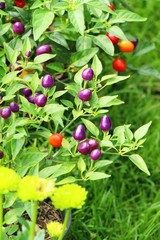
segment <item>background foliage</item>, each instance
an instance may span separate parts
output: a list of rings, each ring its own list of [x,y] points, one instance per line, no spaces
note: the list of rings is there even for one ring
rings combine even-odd
[[[115,165],[111,167],[112,174],[111,178],[100,183],[96,182],[92,184],[92,192],[87,204],[83,210],[83,213],[79,213],[79,219],[75,218],[73,213],[73,222],[70,233],[67,239],[78,239],[115,240],[157,240],[160,235],[160,200],[159,185],[160,163],[159,147],[160,145],[160,111],[159,113],[160,105],[160,83],[159,60],[160,36],[159,23],[159,12],[157,8],[159,4],[159,0],[152,1],[148,0],[122,1],[116,0],[114,3],[116,7],[124,5],[142,16],[147,18],[146,22],[135,24],[126,24],[125,28],[140,40],[140,44],[149,43],[152,50],[147,53],[143,56],[130,56],[130,67],[134,69],[129,81],[117,86],[113,90],[115,94],[120,93],[121,99],[125,101],[125,107],[122,106],[119,108],[114,107],[110,112],[113,118],[115,114],[117,119],[114,119],[114,124],[119,126],[123,122],[132,122],[134,128],[148,121],[153,120],[147,139],[145,143],[145,148],[141,149],[141,153],[145,159],[151,173],[150,178],[138,171],[135,166],[126,164],[121,164],[122,159]],[[75,231],[79,237],[76,238]]]

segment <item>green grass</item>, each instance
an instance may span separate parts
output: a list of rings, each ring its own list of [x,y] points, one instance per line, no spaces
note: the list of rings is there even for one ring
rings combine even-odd
[[[106,173],[111,173],[111,178],[107,180],[86,183],[86,187],[89,191],[88,200],[82,210],[73,211],[72,216],[72,222],[69,234],[66,239],[71,240],[84,240],[88,239],[103,240],[156,240],[160,239],[160,186],[159,182],[160,176],[160,156],[159,152],[160,140],[160,87],[160,80],[150,74],[148,76],[140,75],[137,72],[132,74],[129,80],[125,83],[118,84],[113,89],[113,94],[118,94],[125,104],[118,107],[113,107],[109,113],[113,121],[114,126],[131,123],[133,131],[142,125],[152,120],[152,125],[147,136],[147,140],[144,144],[144,148],[140,149],[139,152],[145,160],[152,175],[149,177],[136,168],[128,159],[122,158],[117,159],[112,165],[105,169]],[[134,23],[128,30],[142,41],[145,39],[155,43],[156,48],[152,51],[141,57],[135,57],[129,56],[128,59],[133,61],[132,64],[138,68],[148,65],[155,69],[159,69],[159,56],[158,52],[160,47],[159,12],[158,8],[160,1],[158,0],[152,1],[137,0],[133,1],[126,1],[133,10],[137,13],[149,19],[144,23]]]

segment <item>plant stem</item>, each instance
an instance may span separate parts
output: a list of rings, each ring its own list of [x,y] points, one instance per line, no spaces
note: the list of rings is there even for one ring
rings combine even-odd
[[[35,229],[37,217],[38,203],[38,201],[33,201],[32,210],[32,220],[31,218],[32,222],[29,235],[29,240],[34,240],[35,233]]]
[[[66,212],[63,224],[63,227],[62,232],[59,238],[58,239],[58,240],[62,240],[64,236],[64,234],[66,230],[68,221],[69,221],[69,218],[71,213],[71,209],[67,209]]]
[[[0,239],[2,239],[2,234],[3,220],[3,196],[4,195],[0,194]]]

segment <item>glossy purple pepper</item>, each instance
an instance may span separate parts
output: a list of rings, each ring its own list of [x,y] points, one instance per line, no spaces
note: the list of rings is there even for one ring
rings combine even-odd
[[[100,123],[100,129],[104,131],[109,131],[112,125],[110,118],[106,115],[105,115],[101,118]]]
[[[80,142],[78,146],[78,150],[81,154],[86,155],[90,152],[90,146],[88,142],[84,141],[85,142]]]
[[[134,45],[134,50],[136,48],[139,40],[138,39],[138,38],[133,39],[135,40],[130,40]]]
[[[85,129],[84,125],[80,124],[81,125],[78,125],[75,129],[73,133],[73,138],[76,140],[80,141],[86,138]]]
[[[32,94],[32,90],[29,88],[26,88],[22,89],[22,94],[27,97],[31,95]]]
[[[90,100],[92,95],[92,91],[89,89],[83,89],[79,91],[78,96],[80,100],[85,101],[89,101]]]
[[[1,160],[4,156],[4,154],[1,150],[0,152],[0,158]]]
[[[54,82],[54,80],[51,75],[47,74],[42,78],[42,86],[45,88],[51,88],[53,86]]]
[[[96,160],[100,158],[101,154],[101,150],[99,149],[96,149],[92,150],[90,154],[90,158],[93,160]]]
[[[45,44],[38,46],[36,49],[36,54],[39,55],[46,53],[51,53],[52,51],[50,45],[46,44]]]
[[[5,9],[5,3],[4,2],[0,2],[0,9],[3,10]]]
[[[25,54],[26,57],[30,57],[31,52],[28,50],[27,50]]]
[[[11,112],[10,108],[5,108],[1,109],[1,116],[5,119],[9,118],[11,114]]]
[[[93,77],[94,73],[92,68],[85,68],[82,73],[82,78],[85,80],[91,80]]]
[[[46,105],[47,99],[46,95],[42,94],[40,94],[36,96],[34,101],[37,106],[40,107],[44,107]]]
[[[86,142],[88,142],[90,146],[90,153],[94,148],[95,150],[98,146],[98,141],[96,139],[90,138],[91,139],[87,139]]]
[[[35,102],[35,98],[32,94],[28,96],[27,99],[30,103],[34,104]]]
[[[15,102],[11,102],[10,105],[10,110],[13,112],[18,112],[19,111],[19,107],[17,103]]]
[[[13,29],[14,33],[20,35],[24,33],[25,32],[25,28],[22,22],[15,22],[13,25]]]

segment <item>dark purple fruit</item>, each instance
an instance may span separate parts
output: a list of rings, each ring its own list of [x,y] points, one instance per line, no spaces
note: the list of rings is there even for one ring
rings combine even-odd
[[[11,102],[10,105],[10,110],[13,112],[18,112],[19,111],[19,107],[17,103],[15,102]]]
[[[1,150],[0,152],[0,158],[1,160],[4,156],[4,154]]]
[[[34,104],[35,102],[35,98],[32,94],[28,96],[27,99],[30,103]]]
[[[82,78],[85,80],[91,80],[93,77],[94,73],[92,69],[93,68],[87,68],[83,70],[82,74]]]
[[[100,158],[101,154],[101,150],[99,149],[96,149],[92,150],[90,154],[90,158],[93,160],[96,160]]]
[[[4,2],[0,2],[0,9],[3,10],[5,9],[5,3]]]
[[[20,35],[24,33],[25,32],[25,28],[22,22],[15,22],[13,25],[13,29],[14,33]]]
[[[47,99],[46,95],[42,94],[38,94],[40,95],[36,96],[34,101],[37,106],[40,107],[44,107],[47,101]]]
[[[26,88],[22,89],[22,94],[26,97],[30,96],[32,94],[32,90],[29,88]]]
[[[85,129],[84,125],[80,124],[81,125],[78,125],[75,129],[73,133],[73,138],[76,140],[80,141],[86,138]]]
[[[46,53],[51,53],[52,51],[50,45],[46,44],[45,44],[38,46],[36,49],[36,54],[39,55]]]
[[[31,52],[28,50],[27,50],[25,54],[26,57],[30,57]]]
[[[9,118],[11,114],[11,112],[10,108],[5,108],[1,109],[1,116],[5,119]]]
[[[139,40],[138,39],[138,38],[133,39],[135,40],[130,40],[134,45],[134,49],[135,49],[137,45]]]
[[[90,152],[90,146],[88,142],[84,141],[85,142],[80,142],[78,146],[78,150],[81,154],[86,155]]]
[[[51,75],[48,74],[46,75],[42,78],[42,86],[45,88],[51,88],[53,86],[54,82],[54,80]]]
[[[101,118],[100,123],[100,129],[104,131],[109,131],[112,125],[110,118],[106,115],[105,115]]]
[[[98,141],[96,139],[90,138],[91,139],[87,139],[86,142],[88,142],[90,146],[90,153],[94,148],[95,150],[98,146]]]
[[[92,91],[89,89],[81,89],[83,90],[79,91],[78,96],[80,100],[85,101],[89,101],[91,99]]]
[[[22,68],[18,62],[17,62],[14,64],[14,68],[11,64],[9,67],[10,73],[13,69],[14,71],[18,71],[22,70]]]

